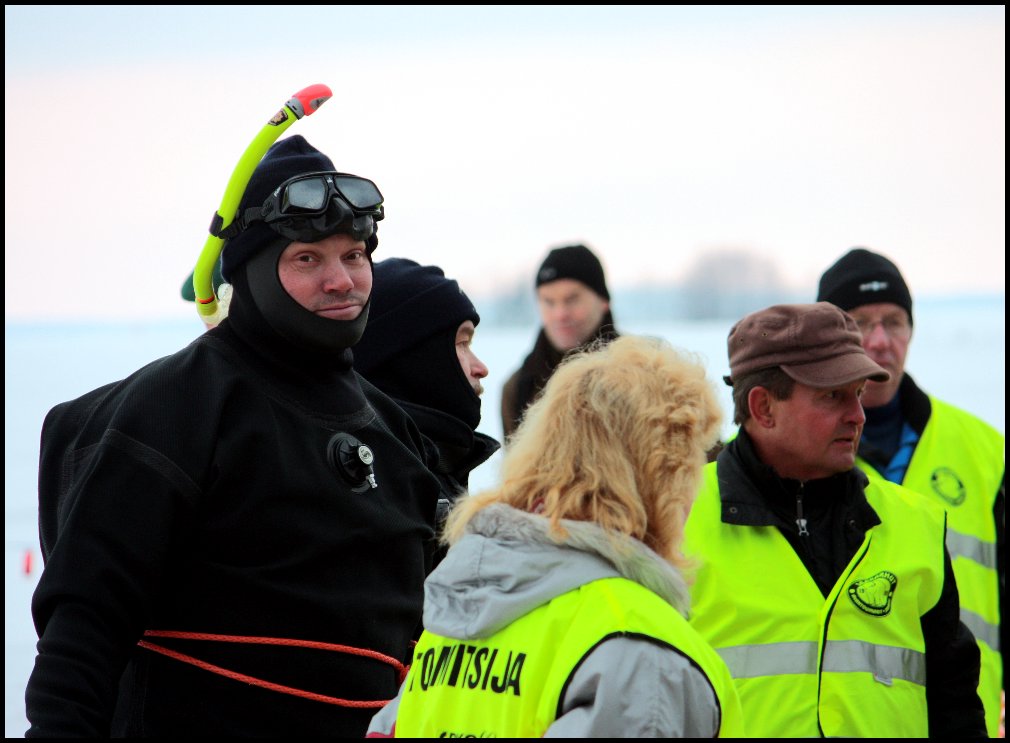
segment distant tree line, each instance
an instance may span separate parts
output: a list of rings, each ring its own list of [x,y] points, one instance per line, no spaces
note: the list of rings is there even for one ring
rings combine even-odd
[[[696,262],[681,281],[635,286],[611,286],[612,304],[618,324],[625,322],[672,320],[702,320],[738,318],[754,310],[776,303],[812,301],[810,297],[788,288],[772,259],[745,250],[726,249],[708,252]],[[479,307],[482,320],[490,324],[528,326],[538,322],[532,279],[523,278],[497,296],[480,298]]]

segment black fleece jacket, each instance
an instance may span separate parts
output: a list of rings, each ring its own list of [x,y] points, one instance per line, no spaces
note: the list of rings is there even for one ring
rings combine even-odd
[[[507,440],[518,427],[527,408],[535,400],[558,366],[573,351],[563,352],[556,350],[549,341],[542,327],[531,351],[525,358],[521,366],[510,377],[503,386],[501,398],[501,409],[503,436]],[[599,342],[608,343],[620,336],[615,327],[612,312],[608,309],[604,314],[599,326],[581,348]]]

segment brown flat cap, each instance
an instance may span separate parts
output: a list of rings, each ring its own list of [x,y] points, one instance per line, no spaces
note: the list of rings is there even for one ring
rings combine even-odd
[[[828,388],[845,385],[860,379],[869,379],[880,382],[889,380],[889,373],[869,358],[862,347],[861,335],[855,322],[849,315],[833,304],[826,302],[812,304],[777,305],[749,314],[734,325],[728,337],[729,362],[732,378],[737,379],[748,373],[777,366],[797,382],[815,388]]]

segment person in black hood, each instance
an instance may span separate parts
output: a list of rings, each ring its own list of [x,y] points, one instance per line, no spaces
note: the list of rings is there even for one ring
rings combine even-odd
[[[592,343],[607,343],[618,337],[610,307],[610,296],[606,283],[604,269],[598,257],[585,245],[576,244],[554,248],[548,253],[536,274],[535,285],[541,325],[534,347],[503,387],[501,397],[501,413],[503,433],[506,443],[521,421],[526,409],[537,397],[563,359],[569,354]]]
[[[42,429],[39,487],[40,537],[45,564],[31,607],[40,642],[26,692],[28,737],[115,736],[363,736],[374,710],[396,694],[421,616],[423,581],[431,566],[439,487],[417,426],[399,406],[353,371],[351,347],[360,339],[368,318],[377,223],[383,216],[382,197],[372,181],[343,173],[299,135],[277,141],[254,171],[234,222],[223,232],[222,277],[233,286],[228,318],[179,351],[49,412]]]
[[[354,349],[354,369],[393,399],[411,416],[430,445],[443,492],[439,502],[439,524],[454,501],[467,489],[469,473],[501,448],[499,442],[476,430],[481,418],[481,381],[489,371],[470,346],[480,318],[473,304],[455,280],[448,279],[438,266],[424,266],[405,258],[389,258],[374,264],[374,281],[369,318],[364,335]]]

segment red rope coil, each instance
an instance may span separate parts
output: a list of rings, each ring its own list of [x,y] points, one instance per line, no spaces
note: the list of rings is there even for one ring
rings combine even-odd
[[[204,641],[299,647],[342,653],[366,657],[391,665],[397,670],[400,684],[406,677],[410,667],[389,656],[376,651],[337,644],[314,641],[280,638],[228,635],[174,631],[146,630],[143,636]],[[333,705],[355,708],[381,708],[391,700],[348,700],[312,692],[271,682],[224,668],[146,640],[140,640],[137,645],[146,649],[231,679],[270,690]]]

